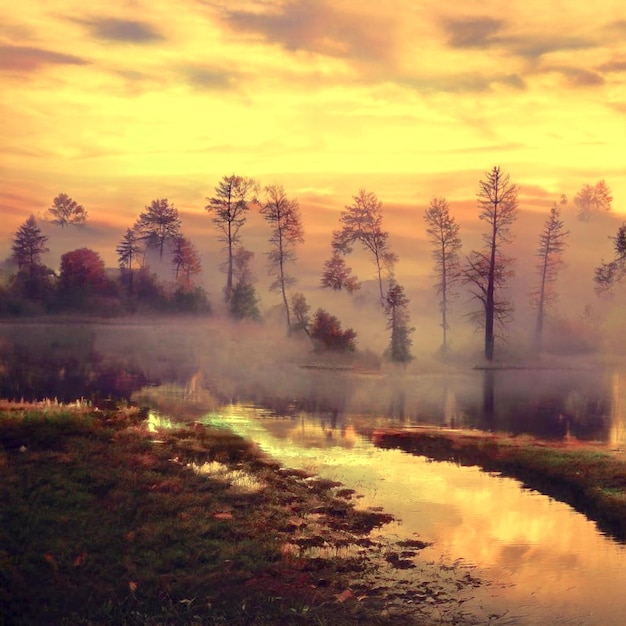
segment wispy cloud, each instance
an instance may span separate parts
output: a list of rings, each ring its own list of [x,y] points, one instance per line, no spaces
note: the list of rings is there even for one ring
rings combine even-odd
[[[450,18],[442,20],[443,29],[448,38],[448,44],[454,48],[470,48],[485,47],[490,45],[496,41],[493,37],[504,28],[505,21],[501,19],[496,19],[488,16],[484,17]]]
[[[375,20],[356,11],[343,11],[339,3],[331,3],[323,0],[313,3],[306,0],[291,0],[284,3],[278,10],[273,6],[269,9],[261,10],[258,4],[256,10],[223,8],[222,19],[233,30],[256,35],[268,43],[277,43],[286,49],[292,51],[306,51],[333,57],[344,57],[367,60],[378,60],[387,59],[395,49],[394,31],[394,21],[387,17]]]
[[[58,52],[41,48],[28,46],[20,46],[0,45],[0,70],[15,72],[34,72],[46,66],[53,65],[83,65],[90,64],[88,60],[77,56]]]
[[[147,22],[136,20],[128,20],[104,17],[99,18],[79,19],[73,19],[72,21],[85,25],[90,31],[93,37],[103,40],[121,43],[144,44],[150,44],[159,42],[165,39],[164,35]]]
[[[218,90],[227,90],[234,89],[237,84],[238,75],[236,73],[209,66],[193,65],[182,65],[181,72],[187,83],[196,88],[211,91]]]

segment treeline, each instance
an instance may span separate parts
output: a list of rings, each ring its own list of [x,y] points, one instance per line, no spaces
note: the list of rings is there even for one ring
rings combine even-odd
[[[0,288],[0,314],[9,315],[70,311],[113,315],[143,312],[167,312],[210,313],[211,307],[206,293],[196,282],[203,269],[196,248],[183,233],[178,209],[166,199],[155,199],[122,236],[116,248],[119,270],[114,276],[108,274],[98,253],[84,247],[63,254],[58,274],[41,263],[49,242],[32,215],[17,231],[12,242],[11,271]],[[278,293],[288,331],[306,333],[316,348],[351,352],[356,346],[356,333],[350,328],[344,330],[337,318],[319,307],[314,313],[303,294],[293,290],[297,281],[292,272],[298,246],[305,240],[298,200],[288,197],[281,185],[260,186],[254,179],[234,175],[223,177],[205,204],[225,255],[220,268],[226,276],[222,297],[232,318],[260,320],[259,301],[251,268],[254,254],[244,246],[243,234],[250,210],[257,209],[268,225],[268,265],[273,280],[269,289]],[[518,188],[499,167],[495,167],[480,180],[477,197],[478,217],[485,226],[481,247],[463,254],[460,228],[445,198],[434,198],[423,215],[437,279],[434,287],[439,299],[442,332],[441,353],[447,352],[452,307],[462,290],[477,303],[472,320],[484,330],[484,356],[492,361],[497,332],[512,320],[513,306],[506,296],[506,285],[514,273],[514,261],[506,254],[518,213]],[[404,287],[397,282],[394,271],[398,258],[390,247],[389,232],[383,229],[383,205],[374,193],[361,189],[340,214],[338,228],[332,232],[329,257],[322,267],[321,287],[354,294],[361,286],[346,260],[357,249],[364,251],[374,266],[380,304],[390,335],[387,356],[395,362],[410,361],[412,341],[408,299]],[[551,207],[536,243],[536,281],[530,294],[536,314],[534,348],[541,352],[545,319],[557,295],[558,276],[569,236],[562,219],[562,211],[569,203],[564,196]],[[609,290],[626,276],[626,223],[614,236],[614,258],[597,266],[594,283],[599,291]],[[584,185],[572,201],[580,220],[589,220],[594,213],[611,211],[612,196],[604,180],[594,185]],[[59,194],[48,211],[52,222],[63,228],[84,224],[88,218],[87,210],[65,194]],[[160,267],[165,259],[171,266],[171,280],[164,280],[151,271],[148,258],[157,258]]]

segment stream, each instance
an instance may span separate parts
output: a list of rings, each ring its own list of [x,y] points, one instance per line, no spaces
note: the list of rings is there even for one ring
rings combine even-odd
[[[302,469],[342,483],[362,496],[358,501],[359,507],[381,507],[398,519],[383,531],[397,539],[417,538],[433,544],[420,553],[420,558],[442,564],[462,563],[477,567],[473,574],[494,583],[474,590],[471,604],[480,614],[501,616],[497,624],[535,625],[622,626],[626,612],[626,547],[600,533],[593,523],[567,505],[522,487],[518,481],[447,462],[434,462],[396,450],[379,449],[358,433],[358,420],[344,419],[340,425],[312,413],[300,412],[295,415],[283,416],[255,406],[233,405],[204,418],[208,423],[225,426],[257,443],[265,451],[287,466]]]

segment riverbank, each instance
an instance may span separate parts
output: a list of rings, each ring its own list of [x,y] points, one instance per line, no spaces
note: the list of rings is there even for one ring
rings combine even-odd
[[[419,576],[402,577],[402,572],[416,569],[423,543],[418,538],[393,544],[375,533],[392,518],[381,511],[358,510],[356,493],[335,483],[281,467],[252,444],[223,429],[194,425],[151,431],[137,408],[99,411],[80,403],[68,407],[44,402],[38,405],[0,405],[0,610],[1,624],[108,624],[157,625],[221,624],[254,626],[292,624],[370,624],[497,623],[497,615],[475,618],[463,608],[474,587],[483,584],[467,569],[424,567]]]
[[[479,431],[421,427],[401,429],[359,429],[360,434],[367,436],[377,447],[401,449],[406,452],[439,461],[451,461],[462,465],[477,466],[488,472],[494,472],[520,480],[525,486],[567,503],[596,522],[600,530],[622,542],[626,542],[626,452],[622,450],[609,450],[606,445],[578,441],[571,438],[561,441],[547,441],[528,436],[510,436]]]

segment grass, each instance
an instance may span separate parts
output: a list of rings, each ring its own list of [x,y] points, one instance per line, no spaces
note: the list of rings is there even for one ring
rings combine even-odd
[[[368,433],[375,444],[384,448],[395,448],[441,461],[451,461],[464,465],[473,465],[519,479],[527,486],[569,504],[596,522],[601,531],[626,543],[626,457],[590,443],[586,444],[574,441],[548,442],[525,436],[521,437],[419,427],[409,430],[377,430]]]
[[[49,405],[2,405],[0,413],[0,620],[3,626],[27,624],[96,625],[104,624],[153,626],[193,624],[264,625],[300,624],[331,625],[399,623],[434,623],[411,604],[405,611],[397,604],[390,609],[385,598],[364,580],[380,580],[379,561],[398,567],[412,567],[411,557],[393,560],[393,548],[368,538],[372,530],[391,520],[385,513],[357,510],[350,501],[352,490],[281,467],[261,454],[254,445],[225,430],[197,425],[166,430],[151,431],[136,410],[97,411],[81,403],[72,407]],[[419,596],[429,608],[439,587],[435,580],[430,602],[426,602],[429,581],[420,581]],[[456,606],[456,597],[449,597],[440,612]],[[471,589],[478,581],[464,574],[465,585]],[[386,562],[376,552],[386,550]],[[406,546],[396,548],[406,556]]]

